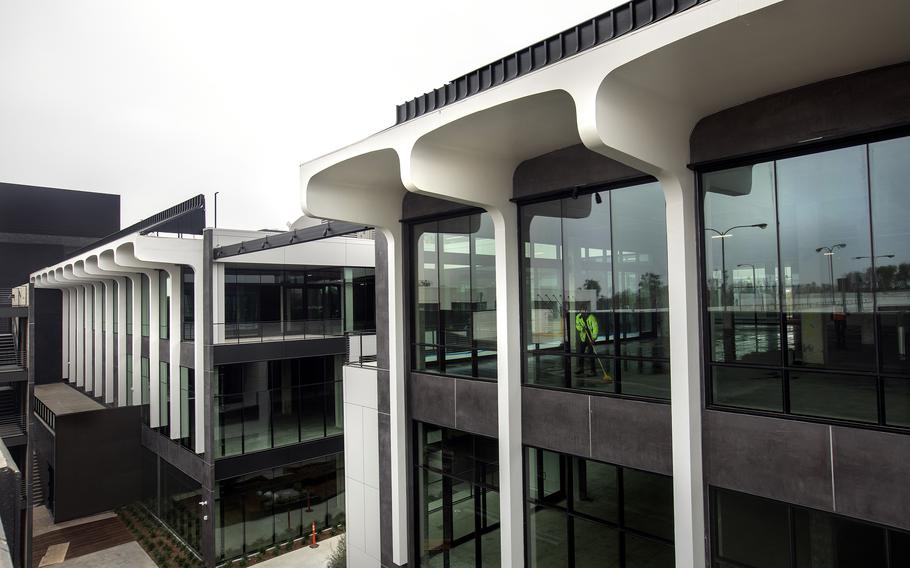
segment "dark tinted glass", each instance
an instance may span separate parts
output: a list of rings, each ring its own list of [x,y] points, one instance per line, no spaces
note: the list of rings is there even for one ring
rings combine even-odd
[[[818,566],[829,566],[833,568],[887,568],[884,530],[878,527],[833,516],[815,511],[797,510],[795,514],[795,525],[797,568],[814,568]]]
[[[618,466],[573,457],[574,472],[573,487],[574,488],[573,505],[575,511],[613,523],[618,523]]]
[[[528,504],[527,516],[526,520],[527,524],[528,565],[533,568],[568,568],[568,559],[569,547],[567,531],[567,522],[568,518],[562,511]]]
[[[824,373],[790,372],[790,397],[791,413],[812,416],[826,417],[861,422],[875,423],[877,419],[877,411],[875,378],[871,376]]]
[[[782,375],[779,371],[773,370],[715,366],[712,370],[713,402],[720,405],[776,411],[783,411]]]
[[[903,427],[910,427],[910,379],[902,378],[883,378],[885,417],[887,425]]]
[[[755,497],[741,493],[716,491],[715,520],[717,528],[717,540],[716,547],[721,558],[757,568],[770,568],[787,567],[789,563],[789,518],[788,509],[785,504]]]
[[[655,540],[635,535],[630,533],[625,533],[625,540],[626,561],[625,568],[671,568],[675,567],[674,549],[672,545]]]
[[[672,479],[666,476],[630,469],[623,469],[623,486],[624,518],[626,526],[642,532],[669,540],[673,540],[673,512]]]
[[[575,558],[574,567],[579,568],[620,567],[620,535],[617,530],[602,524],[589,521],[578,517],[572,518],[574,533],[574,541],[573,545]]]
[[[878,290],[876,299],[878,311],[882,314],[881,342],[882,346],[882,366],[886,371],[905,374],[910,373],[910,362],[907,357],[910,326],[910,224],[907,220],[910,207],[910,137],[869,144],[870,185],[872,209],[872,222],[875,253],[874,264]]]
[[[735,361],[771,364],[780,363],[780,332],[777,314],[779,307],[777,241],[775,226],[774,170],[772,162],[704,174],[703,179],[705,238],[705,274],[708,291],[707,305],[712,359],[716,361]]]
[[[871,334],[863,334],[863,328],[871,329],[871,318],[861,314],[872,305],[870,277],[871,259],[866,153],[864,145],[782,160],[777,165],[782,264],[788,311],[794,313],[793,327],[787,331],[795,337],[788,354],[791,364],[835,368],[873,369],[875,357]],[[846,314],[858,314],[849,319]]]

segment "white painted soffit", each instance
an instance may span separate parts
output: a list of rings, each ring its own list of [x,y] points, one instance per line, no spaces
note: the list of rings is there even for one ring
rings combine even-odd
[[[910,21],[910,2],[902,0],[774,0],[714,0],[567,59],[386,130],[301,166],[301,204],[305,214],[333,219],[370,222],[366,217],[382,216],[371,208],[400,208],[398,197],[420,185],[411,176],[420,169],[422,143],[457,152],[490,152],[494,158],[506,150],[514,158],[526,159],[573,143],[563,128],[540,128],[532,141],[520,136],[534,129],[519,122],[529,118],[521,110],[531,98],[550,95],[551,106],[539,105],[534,120],[551,125],[567,120],[560,96],[568,96],[574,105],[576,136],[592,149],[605,143],[603,130],[617,124],[610,114],[610,97],[633,93],[660,100],[660,108],[677,109],[684,127],[691,128],[700,117],[762,96],[822,80],[910,59],[910,42],[906,38],[906,23]],[[634,127],[638,117],[625,117],[619,124]],[[367,204],[363,203],[365,190],[378,195]],[[334,206],[329,193],[336,193],[340,206]],[[628,160],[629,164],[647,170],[647,165]],[[395,168],[400,169],[400,178],[395,180]]]

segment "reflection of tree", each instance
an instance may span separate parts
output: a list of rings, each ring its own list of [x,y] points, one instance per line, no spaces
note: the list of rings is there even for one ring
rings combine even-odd
[[[897,290],[910,288],[910,263],[902,263],[898,265],[891,264],[875,267],[875,274],[876,276],[875,281],[879,290]],[[849,289],[853,289],[868,286],[873,280],[873,271],[871,267],[863,271],[853,271],[844,275],[844,279]]]

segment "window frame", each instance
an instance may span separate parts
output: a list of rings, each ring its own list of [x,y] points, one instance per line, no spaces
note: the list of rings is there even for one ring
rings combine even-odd
[[[773,226],[776,236],[777,260],[778,272],[782,271],[779,217],[777,162],[791,158],[805,157],[830,151],[865,146],[866,196],[870,201],[872,196],[869,145],[910,136],[910,125],[880,129],[783,147],[689,165],[694,174],[695,207],[697,235],[696,241],[698,262],[700,351],[704,409],[874,430],[902,434],[910,434],[910,428],[886,424],[884,389],[886,380],[902,380],[910,383],[910,377],[883,370],[881,363],[881,313],[874,306],[871,314],[875,345],[875,368],[871,371],[848,369],[800,367],[790,364],[788,359],[787,316],[783,302],[779,301],[779,327],[781,331],[780,364],[745,364],[738,362],[712,361],[712,342],[706,267],[707,252],[704,234],[706,229],[704,187],[704,176],[709,173],[768,162],[772,164],[773,188],[776,209]],[[796,413],[791,412],[790,376],[794,373],[807,373],[822,376],[842,375],[871,378],[875,381],[876,419],[874,423]],[[781,411],[776,411],[720,404],[714,401],[714,368],[739,369],[779,373],[781,385]],[[871,254],[875,254],[873,210],[870,206],[868,213]],[[871,286],[873,297],[877,299],[878,287],[874,277]],[[779,297],[784,294],[779,274],[777,284]]]
[[[527,362],[528,358],[528,339],[526,334],[529,314],[529,308],[525,294],[527,282],[524,267],[524,250],[522,218],[522,207],[550,202],[558,202],[567,198],[617,190],[660,182],[652,176],[644,174],[610,182],[594,183],[582,186],[569,187],[521,198],[512,198],[512,202],[517,204],[519,259],[519,301],[521,350],[521,383],[523,387],[578,393],[593,396],[603,396],[663,404],[671,404],[671,399],[615,391],[620,388],[621,380],[614,377],[615,384],[613,392],[579,388],[532,383],[528,382]],[[663,358],[622,355],[618,347],[620,342],[618,336],[613,342],[613,352],[598,358],[609,362],[611,374],[616,373],[616,366],[623,362],[664,363],[669,367],[670,357]],[[611,313],[610,329],[619,329],[619,312],[613,309]],[[571,352],[564,352],[560,355],[570,361],[579,356]],[[566,282],[562,282],[563,290]]]

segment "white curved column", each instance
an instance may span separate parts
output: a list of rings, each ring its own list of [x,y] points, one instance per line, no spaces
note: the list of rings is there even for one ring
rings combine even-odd
[[[179,266],[170,265],[165,268],[169,276],[168,291],[170,297],[169,316],[170,320],[169,331],[169,391],[170,403],[169,410],[170,430],[170,439],[177,440],[181,439],[180,376],[180,366],[182,323],[181,271]]]
[[[105,274],[118,275],[118,319],[119,323],[118,344],[118,388],[117,399],[119,405],[137,405],[141,403],[141,298],[141,278],[139,274],[123,268],[115,263],[113,251],[103,251],[98,258],[98,266]],[[131,355],[132,377],[127,381],[127,357],[126,348],[128,337],[131,337]],[[131,329],[127,331],[127,313],[128,309],[132,315]],[[129,281],[131,290],[131,299],[127,299],[126,282]],[[130,381],[132,388],[127,388]]]
[[[61,289],[61,297],[62,301],[61,308],[61,378],[69,380],[69,367],[68,363],[69,359],[69,303],[70,301],[69,290],[65,289]]]
[[[122,268],[130,269],[147,277],[149,282],[149,411],[149,425],[153,428],[160,427],[160,399],[159,395],[160,383],[160,337],[159,284],[158,267],[138,260],[134,256],[131,243],[127,243],[118,247],[114,252],[115,263]],[[133,313],[134,324],[139,321],[141,327],[141,288],[135,288],[134,293],[134,307],[137,307],[136,299],[139,298],[138,307]],[[141,330],[139,340],[139,351],[141,354]],[[134,350],[136,347],[136,339],[134,335]],[[141,383],[139,389],[141,403]],[[134,393],[136,389],[134,384]]]
[[[100,278],[103,295],[102,311],[104,316],[100,319],[103,323],[102,335],[103,339],[103,376],[102,389],[105,403],[115,403],[114,349],[114,302],[113,281],[98,267],[98,256],[86,258],[83,269],[87,274]],[[96,337],[98,331],[96,326]]]

